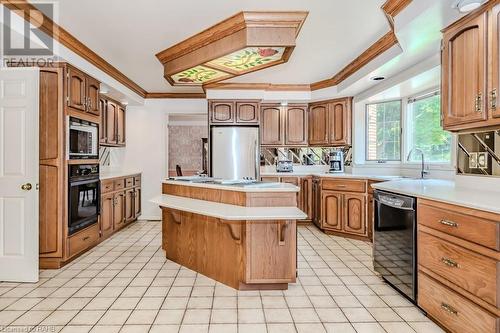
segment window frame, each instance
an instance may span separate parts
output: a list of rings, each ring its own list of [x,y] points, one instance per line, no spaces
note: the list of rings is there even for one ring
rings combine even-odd
[[[437,95],[442,95],[440,87],[433,87],[433,88],[422,91],[405,98],[406,101],[405,106],[406,111],[404,114],[404,122],[402,126],[403,130],[404,143],[404,157],[402,160],[403,164],[409,166],[420,166],[422,161],[408,161],[408,156],[410,152],[413,147],[409,146],[411,145],[410,138],[408,131],[410,130],[410,124],[409,115],[411,104],[424,99],[436,96]],[[440,168],[447,167],[452,167],[454,163],[454,154],[453,149],[455,141],[455,136],[450,132],[451,136],[450,149],[451,154],[450,161],[444,162],[433,162],[426,160],[426,165],[440,167]]]
[[[401,163],[403,160],[403,151],[404,153],[403,146],[404,143],[403,138],[403,123],[404,119],[403,108],[403,99],[399,98],[397,99],[390,99],[367,103],[365,105],[365,128],[364,132],[365,138],[365,163],[385,164],[388,163]],[[377,159],[373,160],[368,158],[368,146],[369,148],[368,140],[369,142],[368,135],[368,107],[372,105],[376,105],[390,103],[392,102],[399,102],[400,106],[400,127],[399,136],[400,140],[399,155],[400,159]]]

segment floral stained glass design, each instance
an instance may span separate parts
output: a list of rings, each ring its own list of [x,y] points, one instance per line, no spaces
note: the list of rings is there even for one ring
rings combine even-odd
[[[189,85],[198,84],[202,84],[213,80],[225,78],[230,76],[229,74],[215,69],[199,65],[176,74],[172,76],[172,78],[176,84],[184,84]]]
[[[206,65],[222,69],[222,70],[226,69],[237,72],[243,72],[256,69],[263,66],[276,62],[282,59],[286,47],[247,47],[247,48],[237,51],[206,63]]]

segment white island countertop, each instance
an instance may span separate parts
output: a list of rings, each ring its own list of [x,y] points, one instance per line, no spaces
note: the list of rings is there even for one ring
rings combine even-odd
[[[279,220],[298,220],[307,218],[306,214],[296,207],[249,207],[226,204],[195,199],[164,194],[150,200],[151,202],[159,205],[160,207],[172,209],[231,221],[256,221]]]
[[[456,186],[455,182],[450,180],[424,179],[403,179],[373,184],[372,187],[379,190],[402,194],[456,205],[496,213],[500,213],[500,191],[489,191],[465,187],[460,187]]]
[[[243,192],[265,192],[269,193],[274,192],[299,192],[300,188],[292,184],[284,183],[269,183],[259,182],[254,184],[236,185],[223,184],[200,182],[181,181],[177,180],[171,180],[167,179],[162,182],[165,184],[206,188],[224,190],[230,191]]]

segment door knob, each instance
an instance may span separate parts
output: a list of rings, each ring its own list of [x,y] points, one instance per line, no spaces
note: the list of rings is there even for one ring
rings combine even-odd
[[[32,184],[30,183],[25,183],[27,184],[23,184],[21,187],[22,190],[26,191],[30,191],[32,188]]]

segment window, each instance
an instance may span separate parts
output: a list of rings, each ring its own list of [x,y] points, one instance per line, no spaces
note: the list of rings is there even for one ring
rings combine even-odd
[[[423,151],[426,161],[433,163],[451,163],[451,134],[443,130],[441,126],[441,122],[440,95],[438,91],[433,93],[408,100],[407,131],[408,152],[413,148],[417,148]],[[409,158],[409,162],[419,162],[421,157],[417,154],[412,154]]]
[[[366,105],[366,112],[367,136],[366,149],[366,161],[401,161],[401,100],[396,101],[392,101]]]

